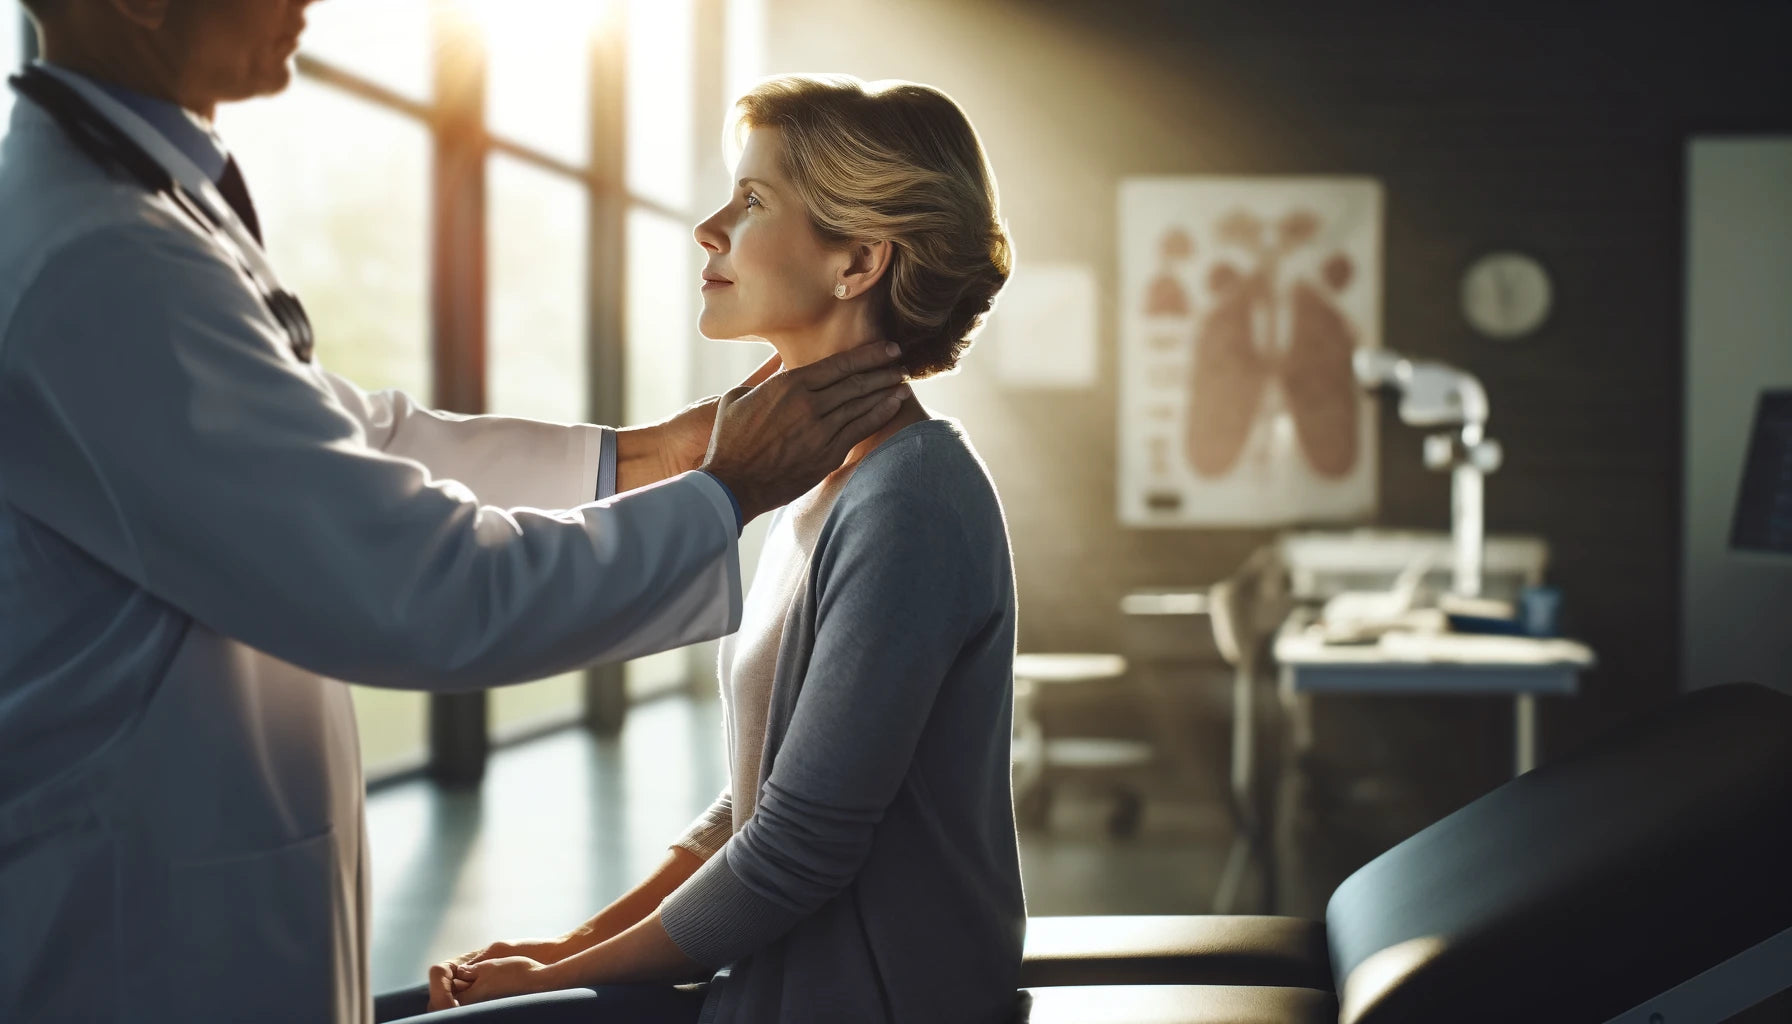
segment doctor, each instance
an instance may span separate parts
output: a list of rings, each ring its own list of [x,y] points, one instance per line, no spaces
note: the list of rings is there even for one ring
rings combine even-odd
[[[309,325],[262,255],[245,181],[208,126],[215,104],[279,91],[288,81],[307,0],[24,0],[39,27],[46,62],[26,73],[0,153],[0,904],[0,1021],[368,1021],[367,866],[357,732],[345,681],[443,692],[494,686],[716,637],[736,628],[740,606],[736,537],[742,523],[808,489],[896,411],[902,386],[882,346],[788,374],[769,365],[727,399],[635,431],[434,413],[395,393],[367,394],[311,359]]]

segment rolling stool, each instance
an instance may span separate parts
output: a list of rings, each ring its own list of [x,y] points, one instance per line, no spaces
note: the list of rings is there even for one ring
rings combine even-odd
[[[1140,740],[1081,737],[1047,737],[1038,710],[1043,688],[1110,684],[1124,676],[1128,665],[1122,656],[1111,654],[1034,653],[1018,655],[1015,660],[1015,798],[1018,818],[1037,828],[1049,823],[1051,801],[1051,770],[1056,769],[1109,777],[1136,773],[1156,760],[1154,745]],[[1143,818],[1143,794],[1133,785],[1121,784],[1116,787],[1116,804],[1107,821],[1110,833],[1121,838],[1135,834]]]

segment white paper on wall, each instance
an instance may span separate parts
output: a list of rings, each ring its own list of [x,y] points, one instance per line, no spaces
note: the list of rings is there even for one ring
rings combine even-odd
[[[1337,177],[1177,177],[1127,179],[1119,188],[1120,337],[1119,516],[1128,526],[1256,526],[1366,518],[1376,507],[1375,419],[1370,398],[1355,385],[1350,361],[1355,348],[1381,346],[1382,190],[1374,179]]]
[[[1042,264],[1020,263],[999,295],[996,309],[989,319],[984,340],[994,341],[998,378],[1004,386],[1018,388],[1090,388],[1097,382],[1097,288],[1094,268],[1086,264]]]

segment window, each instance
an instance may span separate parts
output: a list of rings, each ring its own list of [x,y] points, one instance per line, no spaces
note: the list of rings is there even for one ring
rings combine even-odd
[[[583,422],[590,418],[585,299],[587,277],[588,193],[581,183],[499,153],[488,160],[488,352],[487,405],[490,412],[562,422]],[[570,673],[543,681],[494,689],[489,696],[489,731],[498,740],[537,727],[576,718],[582,706],[582,673]]]
[[[591,144],[590,125],[591,117],[589,60],[596,32],[604,30],[600,18],[602,5],[593,0],[559,5],[527,4],[511,0],[489,0],[480,6],[478,22],[483,31],[488,55],[487,70],[486,117],[490,131],[501,139],[583,170],[588,163]]]
[[[242,168],[255,200],[268,251],[285,284],[302,297],[316,328],[319,363],[370,390],[397,388],[426,402],[431,388],[428,306],[428,223],[430,139],[424,124],[302,77],[279,97],[222,108],[217,127]]]
[[[285,283],[304,299],[317,334],[317,358],[322,365],[369,390],[395,388],[424,400],[430,395],[431,369],[427,302],[430,133],[420,122],[303,77],[279,97],[223,108],[218,127],[243,169],[256,202],[268,250]],[[427,697],[426,693],[353,687],[364,763],[370,776],[421,764],[427,752]]]
[[[334,68],[346,69],[360,78],[415,102],[427,102],[431,96],[430,0],[354,0],[350,3],[313,4],[306,11],[307,28],[302,41],[306,54]]]
[[[691,372],[692,346],[703,343],[694,330],[701,251],[692,238],[696,134],[695,15],[692,0],[629,0],[626,21],[625,147],[624,176],[630,203],[626,218],[626,295],[624,410],[631,421],[662,417],[700,396]],[[632,662],[625,668],[626,692],[633,701],[686,686],[696,658],[707,658],[709,650],[667,652]]]
[[[630,0],[627,13],[626,150],[626,181],[630,194],[678,214],[690,213],[695,135],[694,64],[694,28],[692,0]],[[693,291],[686,286],[679,292],[687,304]],[[695,249],[687,231],[684,245]]]
[[[690,237],[697,201],[718,196],[722,180],[696,182],[697,168],[719,168],[720,112],[744,80],[756,75],[762,0],[358,0],[312,6],[296,83],[282,96],[225,109],[218,125],[250,180],[275,264],[312,313],[322,364],[369,389],[399,388],[430,404],[561,421],[657,419],[716,387],[711,370],[729,358],[694,355],[699,250]],[[419,761],[428,748],[429,696],[355,688],[369,773]],[[500,738],[577,715],[584,681],[575,674],[490,692],[486,699],[488,732]],[[637,698],[685,684],[694,662],[689,652],[672,652],[625,666],[626,690]],[[466,258],[447,259],[431,239],[484,238]],[[441,705],[444,712],[464,713],[462,700]],[[484,309],[471,324],[458,309]]]

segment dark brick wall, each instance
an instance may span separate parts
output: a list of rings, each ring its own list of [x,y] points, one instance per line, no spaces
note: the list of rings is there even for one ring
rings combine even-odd
[[[1023,649],[1119,649],[1124,629],[1116,602],[1125,589],[1144,584],[1202,584],[1223,576],[1270,531],[1135,531],[1118,527],[1114,499],[1116,426],[1115,185],[1128,174],[1372,174],[1386,184],[1385,344],[1466,367],[1486,383],[1508,464],[1488,481],[1488,527],[1547,536],[1573,628],[1602,659],[1581,699],[1545,707],[1544,749],[1569,747],[1626,713],[1667,698],[1678,686],[1684,142],[1691,133],[1792,130],[1792,4],[1715,3],[1659,12],[1640,4],[1363,5],[1212,2],[869,3],[771,0],[771,70],[828,70],[921,80],[946,88],[968,108],[992,155],[1021,260],[1090,260],[1103,281],[1101,381],[1092,391],[1046,394],[1002,391],[972,355],[961,375],[932,387],[936,405],[962,418],[990,462],[1009,509],[1021,584]],[[1459,316],[1460,273],[1483,251],[1510,247],[1537,254],[1552,273],[1557,298],[1550,322],[1531,340],[1502,345],[1477,338]],[[1380,522],[1392,526],[1441,528],[1448,519],[1448,481],[1419,464],[1420,433],[1382,415]],[[1460,731],[1463,749],[1500,749],[1510,723],[1503,705],[1438,717],[1439,728]]]

